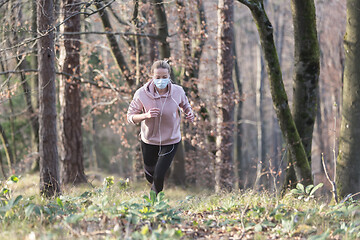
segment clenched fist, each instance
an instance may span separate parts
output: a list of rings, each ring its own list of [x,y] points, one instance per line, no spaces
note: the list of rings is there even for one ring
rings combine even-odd
[[[158,108],[151,108],[146,114],[146,118],[150,119],[151,118],[155,118],[159,116],[160,114],[160,109]]]
[[[191,122],[195,121],[194,120],[194,116],[195,117],[193,112],[191,110],[186,113],[185,114],[185,118]]]

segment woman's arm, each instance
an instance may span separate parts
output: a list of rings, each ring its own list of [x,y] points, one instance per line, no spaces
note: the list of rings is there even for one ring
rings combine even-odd
[[[188,121],[193,122],[195,117],[190,104],[188,99],[183,89],[182,88],[182,92],[181,101],[179,105],[183,110],[185,114],[185,119],[190,120]]]
[[[133,114],[131,117],[132,122],[136,124],[141,122],[142,121],[146,119],[149,119],[154,117],[158,117],[160,114],[160,109],[158,108],[153,108],[148,111],[149,112],[138,114]]]
[[[193,122],[195,117],[193,112],[191,108],[192,107],[188,108],[187,108],[185,112],[185,119],[190,120],[188,121]]]

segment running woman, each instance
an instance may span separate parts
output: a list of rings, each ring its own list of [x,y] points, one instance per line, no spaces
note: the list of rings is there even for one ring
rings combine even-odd
[[[169,168],[174,157],[178,146],[181,140],[180,125],[180,111],[184,112],[187,120],[193,122],[194,115],[188,100],[182,87],[171,82],[170,77],[171,68],[167,61],[161,60],[154,62],[151,68],[152,79],[136,91],[128,109],[127,116],[128,122],[135,124],[141,123],[141,146],[144,163],[145,176],[148,182],[152,184],[151,189],[157,194],[163,190],[164,180],[166,172]]]

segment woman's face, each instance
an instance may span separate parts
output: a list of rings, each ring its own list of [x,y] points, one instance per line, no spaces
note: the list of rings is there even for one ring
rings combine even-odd
[[[154,79],[165,79],[170,77],[169,74],[169,73],[168,69],[164,68],[157,68],[159,69],[154,69]]]

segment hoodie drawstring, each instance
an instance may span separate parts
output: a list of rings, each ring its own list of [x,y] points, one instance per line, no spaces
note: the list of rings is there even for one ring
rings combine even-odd
[[[165,98],[164,103],[162,103],[161,96],[160,97],[161,109],[160,113],[159,126],[158,125],[159,133],[160,143],[158,155],[160,157],[164,156],[171,153],[174,149],[174,143],[172,147],[172,148],[169,152],[161,154],[162,140],[161,129],[161,125],[162,115],[167,99],[169,95],[169,92],[167,92],[167,94]]]

